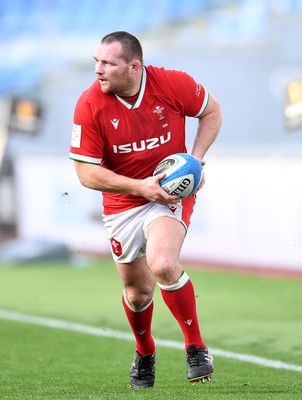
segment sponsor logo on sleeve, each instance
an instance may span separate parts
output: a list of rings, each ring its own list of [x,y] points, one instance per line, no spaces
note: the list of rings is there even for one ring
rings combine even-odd
[[[81,142],[81,125],[73,124],[73,129],[72,133],[71,146],[75,148],[80,148]]]

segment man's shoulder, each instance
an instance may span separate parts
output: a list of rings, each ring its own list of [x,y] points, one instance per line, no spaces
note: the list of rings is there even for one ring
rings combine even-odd
[[[100,107],[105,106],[108,102],[112,102],[112,99],[114,96],[109,95],[102,92],[99,82],[97,80],[93,82],[91,86],[84,91],[80,96],[78,100],[78,103],[85,104],[83,103],[90,104],[94,104],[99,106],[97,107]]]
[[[167,68],[163,66],[146,65],[145,67],[148,73],[150,73],[162,75],[168,74],[169,75],[186,75],[188,74],[184,71],[179,70],[175,69]]]
[[[188,76],[188,74],[182,71],[178,70],[168,69],[164,67],[159,67],[151,65],[149,65],[145,67],[146,69],[147,75],[151,80],[153,79],[159,81],[168,82],[166,81],[171,82],[173,83],[179,79],[180,79],[184,78]]]
[[[93,82],[90,87],[89,87],[85,90],[84,90],[80,96],[83,100],[87,100],[93,97],[97,97],[102,95],[102,93],[99,82],[97,80]]]

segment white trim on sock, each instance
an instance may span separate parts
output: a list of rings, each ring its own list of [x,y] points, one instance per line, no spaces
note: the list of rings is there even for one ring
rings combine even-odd
[[[190,279],[187,273],[183,271],[182,275],[180,277],[177,281],[170,285],[166,286],[159,283],[157,283],[159,287],[163,290],[170,291],[174,291],[178,290],[184,286],[189,280]]]
[[[129,309],[136,313],[137,313],[141,312],[145,310],[150,306],[153,301],[153,296],[150,302],[146,305],[143,306],[139,308],[134,307],[134,305],[130,303],[128,299],[127,300],[126,291],[124,288],[123,295],[125,302]]]

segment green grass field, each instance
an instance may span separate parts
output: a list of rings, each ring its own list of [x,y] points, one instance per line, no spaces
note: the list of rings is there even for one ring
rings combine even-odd
[[[134,341],[72,331],[68,328],[59,329],[34,323],[18,322],[0,316],[0,400],[31,400],[123,399],[163,399],[168,400],[215,399],[302,399],[302,280],[269,278],[191,268],[186,269],[194,283],[202,332],[205,340],[215,355],[215,373],[212,382],[191,386],[186,380],[186,365],[184,351],[179,348],[166,347],[161,343],[157,348],[156,387],[148,390],[133,390],[129,388],[129,372],[134,350]],[[127,333],[131,333],[121,305],[122,287],[112,261],[104,259],[92,262],[84,268],[76,268],[65,264],[13,267],[0,267],[0,309],[38,317],[44,317]],[[155,299],[153,334],[159,340],[168,339],[182,344],[182,336],[177,324],[166,308],[157,289]],[[255,364],[252,359],[248,362],[219,355],[219,350],[240,354],[245,354],[285,363],[276,368]],[[300,370],[285,369],[283,365],[300,366]]]

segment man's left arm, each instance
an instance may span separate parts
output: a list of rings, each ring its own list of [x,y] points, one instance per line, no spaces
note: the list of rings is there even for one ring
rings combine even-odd
[[[192,150],[192,155],[202,161],[205,155],[209,148],[218,136],[222,122],[222,113],[221,108],[219,104],[213,95],[209,94],[209,98],[208,103],[206,108],[202,114],[199,118],[198,122],[198,126],[196,135]]]

